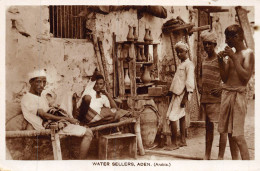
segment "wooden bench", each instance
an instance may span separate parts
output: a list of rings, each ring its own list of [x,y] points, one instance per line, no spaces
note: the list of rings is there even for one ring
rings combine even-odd
[[[60,144],[60,137],[58,133],[56,133],[54,128],[52,129],[48,129],[39,131],[35,130],[12,131],[6,131],[6,138],[18,138],[29,137],[46,136],[50,135],[51,137],[52,144],[53,150],[54,160],[62,160],[62,156]],[[92,127],[90,128],[93,132],[109,128],[111,128],[126,125],[133,123],[134,123],[134,129],[137,140],[137,145],[139,152],[140,155],[144,155],[145,153],[142,142],[140,126],[140,117],[134,117],[132,118],[128,118],[122,121],[120,121],[116,123],[111,123],[103,125]]]

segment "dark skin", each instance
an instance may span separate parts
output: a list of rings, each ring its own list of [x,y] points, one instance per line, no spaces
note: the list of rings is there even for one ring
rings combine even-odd
[[[243,41],[243,36],[237,33],[231,35],[230,31],[229,33],[226,33],[226,42],[228,46],[225,47],[224,51],[221,51],[218,55],[220,70],[221,77],[224,83],[229,86],[233,86],[235,87],[242,86],[246,86],[249,80],[252,75],[254,68],[254,56],[253,52],[248,53],[244,53],[247,49]],[[244,135],[237,136],[233,136],[229,132],[229,137],[233,139],[233,144],[237,145],[239,149],[241,156],[242,160],[249,160],[250,158],[248,149],[247,144],[245,140]],[[223,59],[226,56],[230,57],[229,58],[227,63],[224,62]],[[230,148],[231,148],[235,149],[234,145],[231,145]],[[232,48],[236,48],[236,52],[233,51]]]
[[[179,119],[180,125],[181,139],[179,144],[177,144],[177,121],[170,121],[170,125],[172,134],[172,146],[165,149],[168,150],[174,150],[179,148],[179,146],[187,146],[186,141],[185,135],[186,137],[185,128],[186,130],[185,116],[183,116],[183,117]],[[188,51],[184,49],[181,48],[177,48],[175,49],[178,57],[181,61],[182,62],[184,62],[188,57],[187,55]],[[180,105],[183,109],[185,106],[185,105],[188,100],[189,91],[188,93],[185,88],[185,92]],[[172,93],[167,93],[172,96],[174,94]],[[167,120],[169,120],[168,116],[166,119]]]
[[[96,90],[96,96],[97,98],[101,98],[101,94],[105,94],[103,95],[107,96],[108,99],[110,103],[111,108],[117,108],[117,106],[111,95],[106,91],[105,86],[104,79],[98,79],[97,78],[96,83],[94,87],[95,92]],[[113,117],[115,116],[110,114],[112,113],[101,113],[101,117],[102,116],[105,118],[109,117]]]
[[[30,82],[31,86],[29,92],[35,95],[40,96],[46,85],[46,77],[37,77],[35,78],[30,80]],[[64,119],[68,121],[73,124],[77,124],[80,122],[76,119],[67,117],[57,116],[55,116],[51,114],[46,113],[43,109],[38,109],[37,113],[38,113],[39,116],[48,120],[59,120]]]
[[[46,77],[38,77],[30,80],[31,87],[29,92],[38,96],[40,96],[43,90],[46,85]],[[84,135],[80,145],[80,151],[79,158],[81,159],[85,159],[89,149],[91,143],[92,137],[89,136],[87,132]],[[40,117],[47,119],[59,121],[58,120],[64,119],[68,121],[73,124],[79,124],[79,121],[76,119],[67,117],[55,116],[47,113],[42,110],[44,109],[38,109],[38,111],[37,112]]]
[[[210,160],[211,155],[211,151],[214,137],[214,124],[212,121],[211,123],[209,119],[206,115],[206,146],[204,160]],[[204,60],[208,61],[212,61],[216,59],[217,57],[217,55],[215,51],[216,43],[208,41],[203,41],[203,44],[205,52],[208,54],[208,57]],[[222,134],[221,132],[220,136],[219,145],[219,152],[218,159],[223,161],[224,155],[226,144],[227,138],[227,134]],[[212,89],[211,92],[212,95],[218,97],[221,95],[221,88],[216,88],[218,89]]]

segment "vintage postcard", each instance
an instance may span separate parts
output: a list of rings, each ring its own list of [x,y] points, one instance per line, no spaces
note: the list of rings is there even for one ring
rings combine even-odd
[[[2,34],[1,39],[2,72],[1,89],[1,136],[0,171],[7,171],[75,170],[171,170],[175,169],[190,170],[258,170],[259,151],[257,147],[259,139],[257,108],[257,79],[259,32],[259,2],[255,1],[176,1],[160,1],[135,2],[117,1],[102,2],[68,1],[1,1]]]

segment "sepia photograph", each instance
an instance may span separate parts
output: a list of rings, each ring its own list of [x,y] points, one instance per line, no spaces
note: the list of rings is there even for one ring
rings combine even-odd
[[[260,27],[255,24],[256,6],[232,5],[228,6],[212,5],[171,5],[46,5],[13,5],[5,6],[5,44],[4,65],[5,71],[4,112],[4,145],[5,161],[21,161],[25,162],[66,160],[68,162],[85,160],[92,168],[119,167],[123,169],[136,167],[166,169],[174,169],[174,162],[182,161],[215,160],[255,160],[255,38],[254,33]]]

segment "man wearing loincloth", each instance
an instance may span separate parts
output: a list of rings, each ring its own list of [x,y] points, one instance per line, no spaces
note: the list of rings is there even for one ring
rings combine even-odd
[[[169,122],[171,127],[173,140],[172,146],[168,149],[171,150],[178,149],[180,145],[181,146],[187,146],[186,141],[186,135],[185,131],[186,127],[185,120],[185,105],[186,101],[191,99],[191,96],[193,91],[195,87],[194,74],[194,67],[193,63],[189,60],[188,55],[189,48],[187,44],[180,41],[175,45],[175,49],[178,57],[181,61],[181,62],[177,68],[176,72],[173,79],[169,90],[172,94],[172,98],[169,106],[167,111],[166,118]],[[179,144],[177,144],[177,123],[178,119],[180,121],[179,123],[180,127],[181,139]]]
[[[21,101],[21,106],[24,117],[32,126],[36,130],[43,130],[46,128],[44,124],[47,123],[44,121],[56,121],[62,123],[63,126],[59,128],[59,134],[70,135],[76,136],[83,137],[80,147],[80,159],[84,159],[86,157],[93,135],[92,131],[88,128],[79,125],[79,121],[66,113],[64,110],[60,110],[65,115],[56,115],[49,113],[50,109],[50,103],[44,95],[43,91],[46,85],[47,79],[46,74],[44,70],[35,70],[29,74],[29,82],[31,86],[29,91],[23,97]],[[47,94],[50,95],[52,94]]]
[[[232,25],[227,27],[225,31],[226,41],[227,45],[224,50],[218,53],[218,58],[221,78],[224,83],[223,88],[221,100],[221,106],[219,124],[218,131],[221,133],[228,133],[229,138],[231,138],[235,142],[230,144],[230,149],[236,149],[236,145],[238,146],[241,156],[242,160],[249,160],[250,158],[248,149],[247,144],[245,140],[244,133],[244,128],[245,118],[247,110],[247,106],[246,87],[249,80],[254,70],[254,52],[250,49],[245,46],[244,41],[244,33],[242,28],[238,25]],[[227,61],[222,59],[228,55]],[[235,52],[231,49],[235,47]]]
[[[210,159],[213,140],[214,138],[214,122],[217,123],[219,119],[220,108],[221,96],[221,79],[219,71],[219,67],[218,63],[217,56],[215,49],[217,45],[217,36],[215,32],[211,31],[205,31],[201,33],[201,37],[203,42],[204,49],[208,56],[203,60],[202,65],[202,87],[200,88],[201,96],[201,113],[206,120],[206,144],[204,160],[208,160]],[[221,132],[219,143],[219,150],[218,159],[221,160],[223,159],[226,145],[227,134]]]

